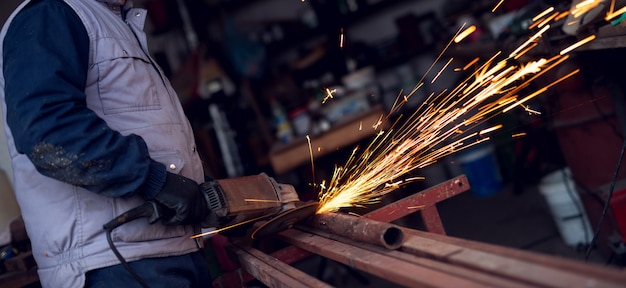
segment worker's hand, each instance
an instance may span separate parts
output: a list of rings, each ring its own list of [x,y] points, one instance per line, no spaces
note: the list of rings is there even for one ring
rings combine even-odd
[[[169,213],[164,213],[163,223],[167,225],[192,224],[197,224],[204,220],[209,215],[210,211],[207,201],[196,182],[188,178],[168,172],[165,183],[162,189],[153,199],[167,208]]]

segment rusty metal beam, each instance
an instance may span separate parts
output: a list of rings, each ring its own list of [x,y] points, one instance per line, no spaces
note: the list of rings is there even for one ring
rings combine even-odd
[[[538,287],[620,287],[624,287],[624,281],[614,282],[589,273],[573,272],[546,265],[521,260],[483,251],[476,250],[460,245],[451,244],[422,237],[412,235],[403,242],[401,250],[414,255],[426,257],[458,266],[472,269],[479,273],[486,273],[508,278],[516,281]]]
[[[322,256],[347,265],[351,267],[371,274],[401,285],[409,287],[423,286],[440,287],[488,287],[490,286],[427,267],[415,265],[406,261],[394,257],[384,252],[365,249],[359,247],[359,243],[346,239],[346,243],[337,241],[307,232],[294,229],[290,229],[278,233],[277,237],[286,242]]]
[[[213,287],[217,288],[230,287],[239,287],[256,278],[249,273],[240,269],[239,269],[235,271],[231,271],[221,275],[213,281]],[[314,254],[295,246],[289,246],[273,252],[269,254],[272,257],[277,259],[286,264],[292,264],[310,256]]]
[[[400,227],[392,224],[377,221],[359,217],[341,213],[324,213],[313,216],[308,223],[313,226],[332,233],[346,237],[356,241],[369,243],[389,249],[398,249],[402,244],[404,234]]]
[[[312,255],[314,255],[308,251],[304,250],[295,246],[289,246],[271,253],[270,254],[271,256],[276,258],[288,264],[292,264]]]
[[[446,235],[445,229],[441,221],[437,208],[433,205],[434,206],[429,206],[421,210],[422,219],[426,227],[426,230],[432,233],[440,234],[442,235]]]
[[[508,247],[496,245],[469,240],[430,233],[412,229],[404,229],[408,237],[418,236],[421,239],[428,239],[442,243],[446,243],[464,247],[464,248],[499,255],[503,257],[520,260],[530,265],[547,266],[562,270],[568,271],[575,274],[588,275],[613,282],[622,283],[626,283],[626,269],[622,268],[620,269],[610,266],[606,266],[583,262],[577,260],[559,257]]]
[[[258,250],[253,248],[234,245],[228,247],[237,257],[243,269],[255,278],[259,280],[269,287],[285,288],[294,287],[303,287],[326,288],[333,287],[285,263]]]
[[[511,288],[532,287],[536,287],[525,283],[522,283],[500,276],[487,273],[478,273],[473,269],[456,265],[425,257],[419,256],[396,250],[389,250],[385,248],[372,246],[371,244],[357,242],[338,235],[307,226],[298,226],[297,229],[323,237],[367,250],[369,253],[374,254],[378,253],[393,257],[406,262],[411,265],[430,268],[457,277],[467,279],[474,282],[479,283],[493,287],[507,287]],[[411,232],[408,237],[413,237]]]
[[[450,281],[465,280],[477,285],[484,285],[492,287],[623,287],[626,282],[625,270],[612,267],[600,267],[596,265],[509,248],[413,230],[407,229],[406,239],[400,250],[388,250],[365,243],[360,243],[328,232],[305,226],[298,226],[297,229],[304,229],[303,234],[289,230],[279,234],[282,240],[320,255],[399,284],[409,286],[431,285],[439,287],[450,287]],[[402,269],[420,273],[425,267],[445,274],[430,284],[412,279],[412,285],[401,282],[410,279],[403,275],[395,275],[384,269],[388,265],[395,265],[393,269]],[[381,268],[381,274],[372,273]],[[483,246],[478,249],[470,248],[474,246]],[[499,253],[490,253],[491,248]]]
[[[411,195],[366,214],[362,217],[383,222],[391,222],[418,211],[422,211],[422,217],[429,232],[446,235],[435,205],[440,202],[464,192],[470,189],[469,181],[465,175],[461,175],[425,190]]]
[[[230,287],[239,287],[256,278],[245,270],[238,269],[235,271],[231,271],[219,276],[218,278],[214,280],[213,287],[217,288]],[[314,254],[295,246],[289,246],[273,252],[268,255],[286,264],[292,264],[310,256]]]

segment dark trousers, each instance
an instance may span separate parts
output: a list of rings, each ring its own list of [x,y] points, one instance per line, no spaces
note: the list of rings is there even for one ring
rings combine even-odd
[[[200,250],[199,252],[178,256],[159,258],[149,258],[131,262],[129,264],[150,288],[167,287],[167,288],[190,287],[212,287],[208,265],[203,254]],[[86,274],[85,287],[102,288],[114,288],[123,287],[127,288],[136,287],[142,287],[123,266],[121,264],[90,271]]]

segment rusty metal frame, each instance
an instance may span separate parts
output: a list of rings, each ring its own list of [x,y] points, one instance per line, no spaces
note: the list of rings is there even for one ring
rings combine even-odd
[[[421,211],[424,222],[428,231],[434,233],[446,235],[435,204],[469,190],[469,183],[465,175],[460,175],[449,180],[414,194],[373,211],[363,216],[370,219],[385,222],[390,222],[416,212]],[[314,254],[296,246],[289,246],[280,250],[270,253],[269,255],[287,264],[291,264],[302,260]],[[232,287],[228,285],[242,286],[240,284],[250,281],[256,277],[245,271],[238,270],[226,273],[214,282],[214,287]]]
[[[232,245],[231,249],[237,256],[243,268],[223,275],[214,282],[214,287],[242,287],[245,282],[255,278],[272,287],[287,287],[293,284],[299,287],[325,287],[320,281],[302,273],[289,265],[312,255],[319,255],[404,286],[463,287],[575,287],[592,285],[596,287],[622,287],[626,280],[626,270],[612,267],[598,266],[573,260],[446,236],[437,211],[436,204],[470,189],[466,176],[460,176],[370,212],[362,217],[383,222],[393,221],[421,210],[428,232],[403,228],[405,238],[399,250],[391,250],[371,244],[360,242],[307,225],[302,225],[278,233],[275,238],[292,245],[269,254],[248,247]],[[295,283],[301,277],[305,280]]]
[[[254,248],[233,244],[229,248],[236,256],[240,261],[242,267],[255,278],[260,280],[270,287],[307,287],[326,288],[333,287],[277,259]]]
[[[410,233],[399,251],[386,249],[370,244],[357,242],[337,235],[307,227],[299,227],[278,233],[277,237],[281,240],[317,254],[406,287],[583,287],[624,287],[626,276],[625,270],[612,267],[604,267],[563,258],[542,256],[535,253],[513,249],[491,250],[496,245],[482,244],[485,251],[468,246],[469,240],[455,239],[456,243],[441,240],[453,238],[448,236],[408,229],[417,233]],[[433,234],[440,239],[432,239]]]
[[[421,210],[423,220],[428,231],[434,233],[445,235],[445,231],[435,204],[469,190],[470,186],[467,178],[464,174],[442,183],[387,205],[364,215],[363,217],[374,220],[385,222],[391,222]]]

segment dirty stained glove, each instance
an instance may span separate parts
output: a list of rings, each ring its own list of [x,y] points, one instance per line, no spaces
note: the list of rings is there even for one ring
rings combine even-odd
[[[166,180],[161,191],[152,199],[169,209],[162,220],[164,224],[168,225],[191,224],[198,224],[208,216],[210,212],[207,202],[197,183],[190,179],[183,176],[167,172]]]

